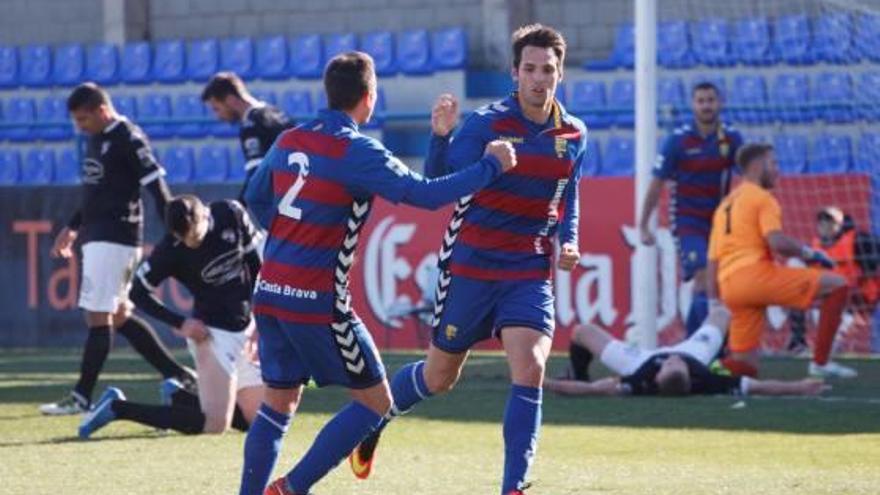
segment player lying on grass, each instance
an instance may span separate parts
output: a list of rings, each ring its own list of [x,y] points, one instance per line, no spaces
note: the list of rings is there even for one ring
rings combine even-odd
[[[254,282],[260,263],[255,247],[255,230],[246,212],[236,201],[220,201],[205,205],[194,195],[181,195],[169,202],[166,211],[166,224],[169,232],[138,269],[130,297],[139,309],[171,326],[179,336],[186,338],[195,360],[198,374],[198,396],[181,388],[175,380],[165,380],[162,385],[163,405],[151,405],[128,402],[120,390],[112,387],[107,389],[92,412],[84,416],[78,434],[84,439],[113,420],[124,419],[159,428],[188,433],[222,433],[231,426],[244,431],[254,417],[264,395],[259,367],[244,353],[255,327],[251,309],[251,300]],[[152,293],[168,277],[175,277],[194,295],[194,315],[188,319],[163,305]]]
[[[674,396],[724,394],[743,395],[818,395],[829,387],[819,380],[809,379],[794,381],[762,380],[741,376],[737,377],[715,373],[708,366],[723,345],[731,314],[722,305],[714,306],[703,324],[692,336],[676,345],[649,351],[624,343],[596,325],[578,326],[573,335],[570,354],[574,379],[545,379],[544,389],[567,395],[655,395]],[[589,382],[588,368],[594,355],[599,356],[602,363],[617,375]]]

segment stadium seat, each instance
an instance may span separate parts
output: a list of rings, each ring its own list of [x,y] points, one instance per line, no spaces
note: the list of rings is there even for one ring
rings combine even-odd
[[[608,138],[600,170],[600,175],[607,176],[632,176],[634,172],[635,150],[634,142],[631,137],[617,136],[612,136]]]
[[[398,33],[396,49],[397,47],[398,65],[403,73],[411,75],[423,75],[428,74],[432,71],[431,56],[428,33],[424,30],[411,30]]]
[[[81,166],[76,150],[73,148],[65,148],[60,153],[57,161],[55,162],[54,177],[53,183],[59,185],[66,185],[77,184],[80,182]]]
[[[808,145],[808,141],[806,136],[798,134],[777,134],[773,136],[773,144],[780,171],[785,175],[800,174],[806,171]]]
[[[839,64],[849,64],[857,61],[858,57],[852,43],[852,18],[844,12],[835,12],[822,15],[815,19],[814,24],[812,50],[815,61]]]
[[[115,45],[108,43],[98,43],[89,45],[86,60],[86,79],[105,85],[116,84],[119,80],[119,61],[117,49]]]
[[[71,86],[75,85],[82,81],[85,73],[85,52],[82,46],[78,43],[71,43],[55,47],[53,59],[53,73],[52,78],[54,83],[58,85]]]
[[[601,168],[601,154],[598,140],[594,138],[587,139],[586,155],[584,159],[583,166],[582,175],[587,177],[599,175]]]
[[[18,85],[19,80],[19,66],[18,49],[14,46],[0,45],[0,88],[14,87]]]
[[[824,133],[815,137],[812,144],[808,169],[808,173],[825,174],[844,174],[850,171],[852,167],[852,149],[851,140],[849,135]]]
[[[225,122],[218,119],[212,119],[211,123],[208,124],[208,130],[210,134],[216,137],[235,137],[239,136],[240,126],[236,123]]]
[[[63,140],[70,139],[73,135],[73,129],[67,109],[66,98],[59,96],[49,96],[40,100],[37,111],[37,121],[40,125],[35,127],[34,131],[34,135],[39,138],[45,140]]]
[[[343,34],[333,34],[325,37],[323,46],[324,50],[324,61],[328,62],[337,55],[345,52],[354,51],[358,49],[357,39],[354,33],[345,33]]]
[[[848,72],[824,72],[817,75],[813,86],[817,90],[812,92],[812,103],[818,106],[817,113],[818,117],[829,123],[849,123],[856,119],[853,97],[852,82]]]
[[[730,93],[727,106],[731,119],[736,122],[752,125],[766,123],[772,120],[768,109],[767,88],[764,77],[759,74],[742,73],[734,77],[734,85],[735,90]]]
[[[619,79],[612,83],[608,100],[608,107],[613,113],[612,119],[615,126],[622,127],[632,128],[634,124],[635,97],[633,80],[627,79]]]
[[[635,46],[634,25],[629,23],[619,25],[616,31],[614,45],[611,57],[611,61],[618,67],[628,69],[634,68],[635,52]]]
[[[289,116],[298,122],[306,118],[311,118],[314,114],[311,93],[307,90],[287,90],[282,95],[280,105],[281,109]]]
[[[163,159],[161,163],[166,172],[166,182],[173,184],[180,184],[189,182],[192,178],[194,165],[194,156],[193,149],[189,146],[169,146],[162,154]]]
[[[775,55],[771,47],[770,27],[766,18],[762,17],[747,18],[736,21],[734,27],[734,33],[731,39],[731,47],[732,57],[740,63],[756,66],[769,65],[775,62]]]
[[[244,170],[245,162],[243,151],[239,145],[229,147],[228,153],[230,160],[229,168],[225,182],[242,184],[246,175]]]
[[[461,28],[451,28],[431,32],[431,52],[433,63],[434,70],[456,70],[465,69],[467,64],[468,45],[466,32]]]
[[[660,122],[664,125],[672,124],[676,125],[680,125],[686,122],[690,117],[684,86],[682,79],[678,77],[664,77],[659,79],[658,84],[657,98],[660,117]]]
[[[657,61],[661,66],[669,68],[688,68],[695,65],[695,60],[690,47],[687,24],[685,21],[669,21],[660,23],[657,30]]]
[[[380,87],[377,90],[377,99],[374,111],[369,121],[363,125],[363,128],[368,129],[376,129],[381,128],[384,123],[387,112],[387,106],[384,88]]]
[[[855,173],[866,173],[874,175],[880,172],[880,133],[863,133],[860,137],[855,161],[853,169]]]
[[[323,43],[320,35],[302,35],[292,40],[290,47],[290,68],[289,73],[299,78],[310,79],[316,79],[322,77],[324,66],[324,61],[322,57],[323,51]]]
[[[204,39],[189,41],[187,45],[186,58],[186,72],[188,79],[196,81],[206,81],[216,73],[220,68],[219,42],[213,38]]]
[[[318,111],[328,109],[327,102],[326,93],[323,91],[318,91],[317,93],[316,108]]]
[[[880,121],[880,87],[880,71],[868,71],[860,74],[857,81],[855,100],[856,109],[859,116],[871,122],[875,122]]]
[[[223,183],[227,178],[229,167],[229,156],[227,147],[222,145],[206,145],[199,150],[198,159],[195,165],[193,172],[192,180],[197,183]]]
[[[568,106],[568,91],[567,86],[565,82],[559,82],[556,89],[555,98],[560,104],[566,107]]]
[[[0,185],[13,185],[18,183],[21,175],[21,157],[19,151],[12,149],[4,149],[0,148]]]
[[[163,83],[177,83],[185,81],[187,77],[186,49],[182,40],[166,40],[158,42],[155,46],[152,71],[154,80]]]
[[[207,108],[201,100],[200,96],[195,94],[180,94],[175,98],[172,110],[173,119],[204,120],[208,118]],[[205,122],[179,122],[174,125],[176,135],[182,137],[202,137],[207,135]]]
[[[256,89],[252,91],[252,95],[258,100],[268,103],[272,105],[277,105],[277,95],[275,91],[272,90]]]
[[[287,78],[288,56],[287,40],[282,36],[269,36],[258,40],[256,46],[256,62],[257,76],[263,79],[270,79],[274,80]]]
[[[138,116],[137,109],[137,101],[135,97],[130,95],[115,95],[111,97],[115,110],[120,114],[132,120],[137,120]]]
[[[718,18],[712,18],[694,22],[691,26],[691,36],[694,56],[699,63],[711,66],[728,66],[733,64],[734,60],[730,53],[729,34],[729,26],[726,20]]]
[[[368,54],[374,59],[376,72],[380,76],[394,75],[397,71],[395,56],[394,38],[391,32],[385,31],[380,31],[361,35],[360,42],[361,49]]]
[[[223,70],[233,71],[241,77],[245,79],[249,79],[257,75],[257,69],[255,66],[254,48],[253,43],[249,37],[235,37],[223,39],[220,46],[220,68]]]
[[[139,123],[149,138],[159,139],[173,136],[174,125],[169,122],[171,115],[171,100],[169,95],[161,93],[147,93],[141,97],[138,107],[138,113]]]
[[[607,103],[605,85],[600,81],[580,80],[571,83],[571,100],[568,106],[569,111],[576,114],[584,120],[588,127],[595,128],[606,128],[612,126],[612,118],[607,111]]]
[[[780,73],[775,78],[770,91],[770,100],[773,104],[772,113],[774,119],[779,121],[792,123],[805,122],[811,122],[814,118],[814,112],[808,107],[809,97],[808,77],[802,73]]]
[[[863,57],[873,62],[880,62],[880,15],[876,14],[861,14],[856,21],[856,32],[853,40],[854,48],[859,56]]]
[[[36,106],[34,100],[29,97],[13,97],[6,101],[4,109],[4,124],[13,124],[14,126],[5,130],[5,135],[7,139],[20,142],[33,140],[33,125],[36,121]]]
[[[20,81],[24,86],[39,87],[49,86],[51,84],[52,66],[52,58],[51,51],[48,45],[40,44],[33,44],[22,47],[20,50],[21,63],[20,68]]]
[[[776,57],[785,63],[797,65],[812,64],[814,60],[811,50],[811,37],[808,17],[804,14],[778,17],[775,21],[773,43]]]
[[[27,153],[22,168],[19,184],[26,185],[42,185],[51,184],[53,180],[53,174],[55,166],[55,153],[51,148],[31,148]]]
[[[123,48],[121,63],[121,77],[123,82],[130,84],[141,84],[150,82],[153,75],[152,70],[152,49],[149,43],[144,41],[126,43]]]

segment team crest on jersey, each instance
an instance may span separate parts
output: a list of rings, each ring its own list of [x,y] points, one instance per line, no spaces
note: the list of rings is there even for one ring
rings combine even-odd
[[[90,158],[86,158],[83,164],[82,173],[82,182],[88,184],[96,184],[100,182],[104,175],[104,166],[100,161]]]
[[[221,237],[225,242],[230,243],[235,243],[237,239],[237,235],[234,229],[230,228],[222,231]]]
[[[247,156],[258,156],[260,153],[260,143],[258,138],[253,137],[245,140],[244,142],[244,146]]]
[[[451,340],[455,339],[458,330],[456,326],[451,324],[446,325],[445,334],[447,340]]]
[[[216,257],[204,267],[201,273],[202,280],[207,284],[217,286],[221,285],[240,276],[241,272],[241,260],[239,250],[233,249]]]

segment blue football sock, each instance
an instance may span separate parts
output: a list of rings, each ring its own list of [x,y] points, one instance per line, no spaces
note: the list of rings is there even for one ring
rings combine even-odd
[[[693,294],[693,298],[691,304],[686,321],[686,332],[688,337],[694,334],[702,325],[708,314],[708,300],[706,292],[701,291]]]
[[[504,474],[501,494],[505,495],[514,490],[521,489],[536,452],[538,435],[541,423],[542,389],[513,384],[511,389],[504,415],[503,433],[505,445],[505,451]]]
[[[429,390],[424,377],[424,373],[425,361],[419,361],[418,362],[410,363],[398,370],[392,378],[390,385],[394,403],[393,416],[404,414],[421,401],[429,398],[432,394]]]
[[[244,464],[239,495],[262,495],[268,482],[277,460],[283,437],[289,425],[291,416],[274,410],[266,404],[262,404],[247,434],[244,450]]]
[[[380,415],[360,403],[355,401],[350,403],[338,413],[324,426],[307,452],[287,476],[287,484],[294,493],[308,493],[309,489],[344,459],[365,436],[376,428],[382,419]]]

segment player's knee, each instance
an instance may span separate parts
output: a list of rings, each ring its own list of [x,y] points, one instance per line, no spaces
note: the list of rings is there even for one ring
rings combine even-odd
[[[544,361],[536,358],[523,363],[516,368],[512,376],[512,382],[517,385],[533,387],[537,387],[541,386],[545,372],[546,366]]]
[[[587,346],[589,336],[597,331],[595,325],[589,324],[579,325],[574,328],[573,333],[571,339],[573,342],[582,346]]]
[[[435,395],[448,392],[454,388],[460,376],[460,370],[457,369],[453,370],[445,370],[438,372],[433,372],[429,373],[426,369],[425,377],[425,381],[429,391]]]

